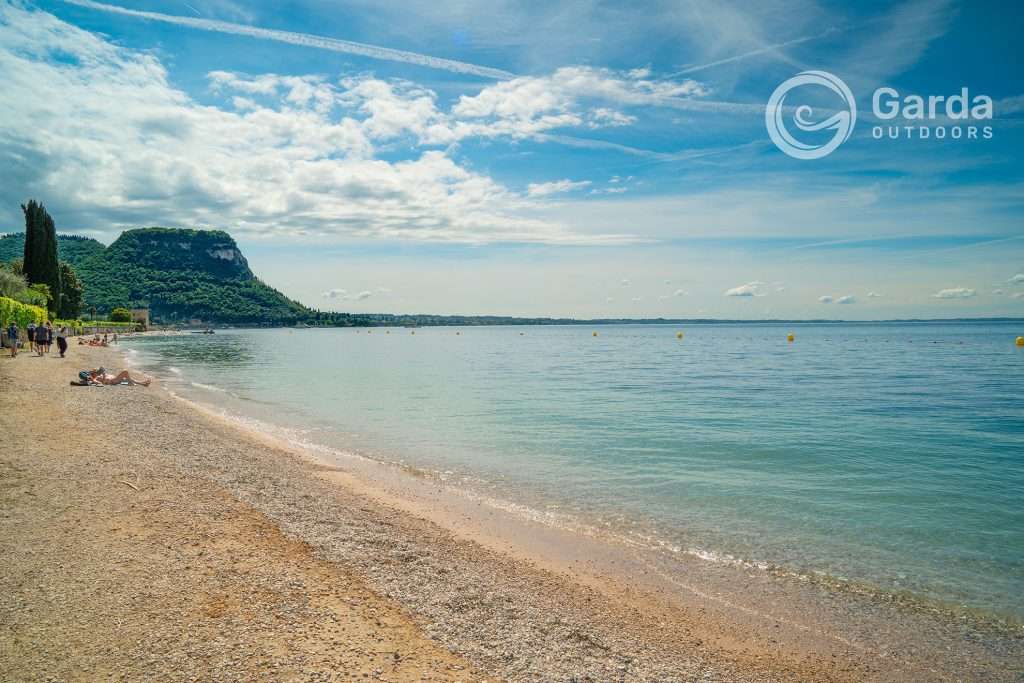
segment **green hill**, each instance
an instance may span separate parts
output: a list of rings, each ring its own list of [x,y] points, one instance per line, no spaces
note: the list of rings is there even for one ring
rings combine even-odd
[[[63,235],[58,238],[58,257],[71,263],[85,287],[85,308],[94,306],[103,314],[118,306],[149,307],[153,320],[167,323],[195,319],[211,323],[290,324],[311,318],[313,312],[263,283],[254,276],[236,243],[226,232],[160,228],[146,228],[126,231],[107,248],[93,239]],[[0,238],[0,262],[22,257],[24,245],[23,233]]]
[[[60,260],[66,261],[76,268],[85,259],[102,253],[105,249],[104,245],[95,239],[74,235],[58,235],[58,256]],[[24,252],[24,232],[0,235],[0,263],[8,262],[14,259],[22,259]]]

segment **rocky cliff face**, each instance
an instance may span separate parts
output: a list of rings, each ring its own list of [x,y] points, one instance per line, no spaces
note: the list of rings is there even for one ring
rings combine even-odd
[[[161,228],[146,228],[126,231],[107,248],[103,257],[162,271],[188,271],[207,274],[218,278],[255,279],[247,262],[233,239],[226,232]]]

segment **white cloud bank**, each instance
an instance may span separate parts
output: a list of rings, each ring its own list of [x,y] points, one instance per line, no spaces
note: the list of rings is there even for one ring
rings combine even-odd
[[[419,145],[445,145],[471,135],[516,137],[553,124],[547,114],[499,116],[504,97],[478,93],[477,106],[491,112],[485,120],[465,121],[437,109],[435,93],[406,82],[385,82],[367,76],[334,82],[318,76],[242,75],[219,71],[209,73],[210,87],[232,104],[226,107],[203,105],[170,84],[166,69],[154,55],[120,47],[44,12],[0,4],[0,76],[4,123],[0,160],[6,176],[0,199],[15,206],[28,194],[46,197],[50,211],[72,219],[78,227],[115,229],[146,224],[215,226],[252,235],[373,238],[474,243],[622,244],[636,240],[626,235],[579,233],[561,220],[543,216],[539,204],[460,164],[444,149],[411,150],[409,158],[392,162],[374,158],[377,146],[407,135]],[[561,77],[566,92],[607,89],[610,97],[644,99],[674,92],[673,86],[653,86],[624,80],[597,70],[583,69],[573,78]],[[553,118],[586,119],[587,114],[560,95]]]

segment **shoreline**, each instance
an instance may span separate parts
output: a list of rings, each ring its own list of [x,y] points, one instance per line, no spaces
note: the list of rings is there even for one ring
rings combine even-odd
[[[196,481],[207,480],[268,518],[290,538],[308,543],[319,559],[357,573],[374,590],[401,605],[428,636],[491,675],[509,680],[569,680],[574,676],[590,676],[592,680],[684,680],[707,675],[710,680],[1010,680],[1021,664],[1020,637],[1000,635],[977,641],[975,628],[932,615],[908,613],[865,598],[851,614],[850,599],[809,583],[795,588],[766,572],[753,573],[741,568],[701,567],[695,558],[686,586],[672,585],[672,577],[657,578],[658,567],[613,567],[622,557],[601,558],[596,545],[561,533],[544,535],[536,527],[514,528],[479,512],[479,505],[452,506],[450,499],[431,494],[432,482],[418,488],[398,479],[373,486],[348,464],[329,461],[298,448],[240,428],[182,398],[174,402],[157,381],[148,391],[138,387],[71,388],[67,400],[94,399],[83,412],[85,422],[138,433],[164,446],[152,455]],[[39,360],[62,368],[56,375],[37,378],[56,387],[79,365],[114,364],[122,349],[92,349],[70,355],[75,361]],[[545,544],[561,552],[561,560],[541,553]],[[15,406],[17,420],[25,413]]]

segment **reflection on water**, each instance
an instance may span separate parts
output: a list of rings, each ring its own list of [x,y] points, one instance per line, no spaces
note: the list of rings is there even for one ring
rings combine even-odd
[[[191,334],[165,337],[147,336],[130,338],[130,343],[133,347],[150,353],[152,358],[158,363],[157,367],[165,370],[176,364],[190,366],[196,364],[216,368],[235,368],[260,364],[260,357],[251,340],[239,335],[225,334]]]

